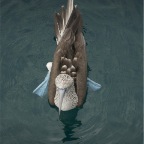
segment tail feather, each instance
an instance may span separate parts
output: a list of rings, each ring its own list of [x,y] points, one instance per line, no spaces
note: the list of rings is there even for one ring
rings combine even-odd
[[[55,16],[55,30],[56,36],[57,38],[56,37],[57,44],[58,46],[58,42],[59,43],[61,39],[64,34],[65,30],[67,27],[71,17],[72,17],[74,9],[73,2],[73,0],[68,0],[67,6],[66,10],[64,6],[61,7],[61,9],[60,13],[56,13]]]
[[[66,19],[66,23],[68,23],[68,21],[72,13],[73,9],[73,0],[68,0],[67,7]]]

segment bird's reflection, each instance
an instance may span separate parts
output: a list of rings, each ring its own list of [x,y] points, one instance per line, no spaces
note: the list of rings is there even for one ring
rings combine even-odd
[[[74,129],[81,126],[82,125],[81,121],[76,120],[76,117],[79,109],[78,108],[74,108],[76,109],[73,109],[69,111],[61,111],[60,117],[59,117],[61,122],[64,124],[64,128],[63,128],[65,135],[65,136],[62,140],[63,143],[67,141],[71,141],[79,139],[78,137],[73,137],[74,133],[75,133]]]

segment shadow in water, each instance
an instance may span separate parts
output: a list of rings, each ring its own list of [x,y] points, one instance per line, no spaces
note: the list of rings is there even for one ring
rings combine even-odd
[[[74,129],[81,126],[82,125],[81,121],[76,120],[76,117],[79,109],[78,108],[74,108],[76,109],[73,109],[69,111],[61,111],[60,117],[59,117],[61,122],[64,124],[64,128],[63,128],[66,138],[65,136],[62,140],[63,143],[67,141],[71,141],[79,139],[78,137],[74,137],[73,138],[74,132],[75,134]]]

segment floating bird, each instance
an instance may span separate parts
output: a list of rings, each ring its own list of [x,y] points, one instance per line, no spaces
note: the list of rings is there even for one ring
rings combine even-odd
[[[73,0],[68,0],[67,8],[66,9],[63,5],[60,12],[55,14],[55,30],[57,46],[56,50],[54,54],[53,62],[50,62],[46,65],[49,71],[45,79],[33,92],[40,96],[46,95],[47,91],[48,91],[48,99],[50,104],[52,105],[56,105],[59,109],[59,115],[61,110],[66,111],[82,106],[85,100],[87,88],[88,87],[92,88],[93,91],[98,90],[101,86],[101,85],[93,81],[89,78],[87,78],[87,61],[86,50],[85,48],[86,46],[84,37],[82,33],[82,19],[79,10],[78,10],[76,5],[73,5]]]

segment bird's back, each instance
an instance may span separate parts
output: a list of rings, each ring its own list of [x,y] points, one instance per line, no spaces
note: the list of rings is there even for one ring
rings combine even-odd
[[[86,85],[87,75],[87,60],[85,46],[85,42],[84,37],[82,33],[82,21],[81,16],[76,6],[71,6],[71,0],[69,0],[68,3],[67,9],[64,9],[64,7],[62,7],[60,13],[56,13],[55,18],[55,30],[57,42],[57,47],[55,52],[54,55],[52,68],[50,76],[48,96],[49,101],[51,105],[55,105],[54,102],[54,98],[56,94],[56,89],[55,80],[58,75],[62,73],[64,73],[70,75],[74,80],[75,91],[76,91],[78,98],[78,106],[82,105],[85,99],[86,89],[87,89]],[[69,20],[67,15],[68,11],[70,13]]]

